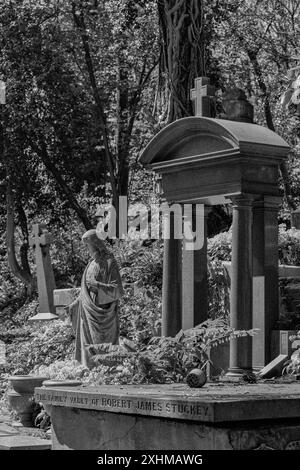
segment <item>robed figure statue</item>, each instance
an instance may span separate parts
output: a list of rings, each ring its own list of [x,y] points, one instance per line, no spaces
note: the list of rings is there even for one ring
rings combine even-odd
[[[91,355],[89,346],[104,343],[118,344],[119,332],[118,307],[118,300],[123,294],[122,282],[116,261],[111,253],[109,253],[103,241],[97,235],[96,230],[88,230],[81,238],[86,245],[92,258],[85,270],[82,278],[80,294],[78,298],[69,306],[69,313],[72,325],[76,335],[75,346],[75,358],[84,365],[91,368],[93,364],[91,359]]]

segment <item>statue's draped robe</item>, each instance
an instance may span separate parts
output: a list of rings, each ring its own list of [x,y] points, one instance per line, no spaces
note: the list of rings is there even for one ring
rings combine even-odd
[[[76,335],[75,346],[75,358],[84,365],[88,367],[92,367],[91,356],[87,346],[96,344],[107,343],[118,344],[119,331],[118,310],[118,299],[123,295],[122,283],[117,264],[114,258],[108,258],[99,262],[92,260],[88,265],[85,270],[82,278],[80,294],[78,299],[70,305],[69,310],[71,322]],[[91,291],[90,286],[97,282],[108,284],[114,282],[116,287],[99,286],[96,293]]]

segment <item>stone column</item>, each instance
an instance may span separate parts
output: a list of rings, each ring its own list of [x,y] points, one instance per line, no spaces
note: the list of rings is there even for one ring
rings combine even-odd
[[[253,206],[253,327],[260,330],[253,338],[253,368],[258,371],[272,360],[271,353],[271,338],[275,323],[278,319],[279,315],[278,272],[278,208],[282,198],[279,197],[266,196],[255,202]]]
[[[230,321],[231,327],[237,330],[248,330],[252,328],[252,197],[249,195],[243,195],[232,198],[233,206],[232,247],[231,278]],[[252,369],[252,337],[242,337],[231,340],[230,347],[230,363],[228,375],[240,375],[243,371]]]
[[[164,244],[163,271],[162,302],[162,336],[174,336],[181,330],[181,260],[182,240],[178,239],[174,239],[174,214],[170,213],[170,239],[165,239]]]
[[[191,251],[185,249],[185,244],[183,240],[182,257],[182,326],[183,330],[191,328],[208,319],[208,296],[207,273],[207,218],[210,207],[205,206],[204,211],[203,229],[204,231],[204,243],[201,249]],[[193,219],[193,229],[195,232],[195,222]]]

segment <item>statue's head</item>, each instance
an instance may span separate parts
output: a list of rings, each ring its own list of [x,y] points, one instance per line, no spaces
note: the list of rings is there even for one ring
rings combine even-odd
[[[104,241],[99,238],[95,229],[91,229],[84,233],[83,237],[82,235],[82,240],[86,245],[91,255],[95,260],[100,258],[107,257],[108,255],[108,251],[105,245]]]

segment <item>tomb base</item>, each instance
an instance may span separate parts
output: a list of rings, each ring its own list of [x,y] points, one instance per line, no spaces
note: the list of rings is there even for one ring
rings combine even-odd
[[[200,389],[191,389],[185,384],[133,386],[65,387],[42,387],[35,390],[36,399],[44,404],[51,415],[52,423],[52,444],[54,450],[140,450],[144,449],[157,450],[239,450],[262,449],[300,449],[300,383],[293,383],[234,385],[219,383],[206,385]]]

